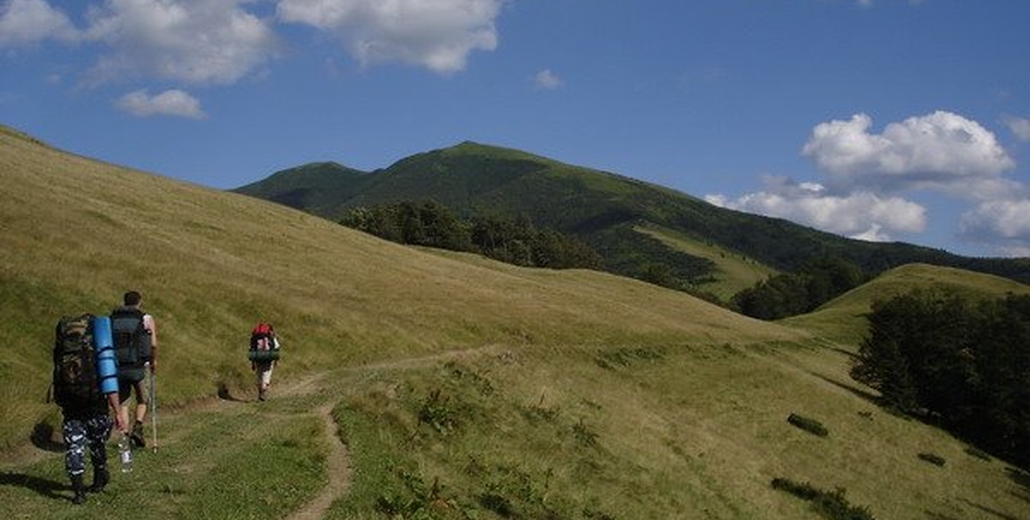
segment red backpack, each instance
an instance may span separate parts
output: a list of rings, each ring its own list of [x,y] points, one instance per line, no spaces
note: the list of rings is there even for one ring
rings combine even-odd
[[[279,349],[275,340],[275,334],[272,325],[267,323],[261,322],[256,325],[252,331],[250,346],[248,357],[250,361],[259,362],[267,362],[279,360]]]
[[[271,324],[261,322],[256,325],[252,331],[250,346],[251,350],[271,350],[274,345],[274,330]]]

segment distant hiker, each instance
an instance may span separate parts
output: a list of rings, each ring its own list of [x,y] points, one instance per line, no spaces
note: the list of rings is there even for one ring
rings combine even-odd
[[[86,491],[101,492],[109,481],[106,444],[112,429],[111,410],[118,410],[117,372],[110,336],[110,322],[104,317],[102,326],[97,324],[97,319],[88,313],[76,316],[65,316],[56,325],[53,352],[53,399],[61,408],[63,417],[62,428],[65,450],[65,467],[74,491],[73,504],[83,504],[86,500]],[[93,482],[87,490],[84,483],[86,448],[93,468]],[[115,421],[119,431],[125,431],[127,426],[116,413]],[[102,334],[104,341],[96,341]]]
[[[261,402],[266,400],[273,370],[279,358],[280,350],[280,344],[272,324],[263,322],[257,324],[252,331],[248,355],[252,369],[256,374],[258,397]]]
[[[124,424],[129,424],[129,396],[135,393],[135,422],[130,433],[131,442],[137,447],[145,447],[143,422],[147,413],[148,397],[147,385],[151,380],[148,376],[155,372],[158,346],[156,327],[154,318],[142,310],[142,297],[138,291],[129,291],[124,294],[122,306],[111,311],[112,329],[118,364],[119,399],[120,403],[119,415]]]

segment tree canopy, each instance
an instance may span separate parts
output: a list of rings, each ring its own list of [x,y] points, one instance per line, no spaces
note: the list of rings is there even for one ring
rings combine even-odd
[[[419,203],[407,201],[350,209],[339,222],[344,225],[399,243],[478,253],[497,260],[516,265],[559,269],[572,268],[600,269],[601,258],[585,243],[573,237],[554,230],[537,228],[527,218],[513,219],[498,217],[479,217],[463,220],[447,207],[434,201]]]
[[[875,303],[869,317],[871,334],[861,347],[851,373],[854,378],[880,391],[885,403],[902,411],[931,419],[985,449],[1007,457],[1025,467],[1030,466],[1030,295],[1011,295],[995,300],[973,300],[954,294],[922,290]]]

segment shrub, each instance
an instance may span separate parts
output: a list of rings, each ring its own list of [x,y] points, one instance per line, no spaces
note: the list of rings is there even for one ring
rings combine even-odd
[[[454,408],[449,402],[449,398],[441,396],[440,390],[434,390],[423,403],[418,413],[419,424],[427,424],[440,433],[445,434],[451,431],[457,424],[457,414]]]
[[[808,483],[799,483],[783,478],[775,478],[772,482],[772,487],[789,493],[797,497],[812,502],[817,512],[822,516],[831,520],[876,520],[866,506],[852,506],[845,497],[846,490],[839,487],[830,492],[816,488]]]
[[[506,498],[497,494],[491,493],[486,493],[478,497],[479,504],[484,508],[495,513],[504,518],[511,518],[516,514],[513,506],[510,501]]]
[[[818,436],[823,437],[828,436],[828,430],[819,421],[792,413],[788,417],[788,422],[803,430],[807,431]]]
[[[937,466],[942,467],[946,464],[946,460],[942,457],[932,453],[925,453],[919,453],[918,457],[923,460],[933,464]]]

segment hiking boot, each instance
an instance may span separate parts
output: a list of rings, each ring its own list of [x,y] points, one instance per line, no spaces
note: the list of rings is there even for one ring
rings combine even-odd
[[[98,493],[102,492],[109,481],[109,474],[106,468],[97,468],[94,472],[94,480],[92,484],[88,489],[89,492]]]
[[[73,504],[78,505],[84,504],[86,500],[85,487],[83,481],[83,476],[80,474],[71,476],[72,488],[74,492],[74,496],[72,499]]]
[[[139,448],[145,447],[145,441],[143,429],[143,423],[139,421],[136,421],[131,433],[130,434],[130,439],[134,447]]]

